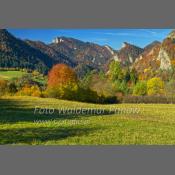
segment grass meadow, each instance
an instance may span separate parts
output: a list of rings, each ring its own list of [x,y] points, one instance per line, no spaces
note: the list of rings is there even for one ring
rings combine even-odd
[[[14,78],[19,78],[23,76],[23,75],[27,73],[20,71],[0,71],[0,78],[3,79],[8,80],[12,80]]]
[[[170,145],[175,144],[175,105],[171,104],[126,104],[102,105],[67,101],[48,98],[7,96],[0,98],[0,144],[27,145],[141,145]],[[80,112],[74,111],[78,108]],[[70,109],[73,111],[68,111]]]

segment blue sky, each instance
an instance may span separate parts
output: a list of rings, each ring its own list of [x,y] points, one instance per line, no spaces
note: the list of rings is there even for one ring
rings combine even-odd
[[[8,29],[9,33],[10,32],[17,37],[23,39],[38,40],[42,41],[46,43],[51,43],[52,39],[56,37],[57,36],[63,36],[70,37],[78,39],[85,41],[92,42],[102,45],[108,45],[115,49],[120,49],[122,45],[123,42],[127,42],[138,46],[143,47],[155,40],[162,41],[167,35],[171,30],[172,29]]]

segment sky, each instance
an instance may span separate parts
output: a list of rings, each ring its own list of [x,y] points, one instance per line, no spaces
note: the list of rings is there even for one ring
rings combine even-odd
[[[123,42],[128,42],[128,43],[136,45],[140,47],[144,47],[152,42],[156,40],[161,41],[170,33],[172,29],[8,29],[8,31],[18,38],[23,39],[28,39],[36,41],[41,41],[47,43],[51,43],[53,39],[53,38],[62,36],[75,38],[86,42],[91,42],[96,43],[100,45],[108,45],[112,47],[114,49],[120,49],[122,45]]]

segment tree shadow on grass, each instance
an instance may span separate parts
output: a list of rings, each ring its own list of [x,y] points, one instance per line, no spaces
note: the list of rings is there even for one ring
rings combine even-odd
[[[17,129],[19,128],[8,129],[4,129],[0,130],[0,143],[1,145],[6,144],[45,144],[41,142],[44,142],[51,141],[55,142],[61,140],[61,139],[65,139],[69,137],[79,136],[79,137],[87,134],[94,131],[96,129],[84,128],[67,128],[43,127],[39,127],[37,128],[23,128]]]
[[[114,114],[115,113],[109,110],[105,110],[99,109],[100,110],[96,109],[96,111],[83,111],[86,113],[74,113],[75,111],[72,113],[61,113],[57,111],[52,114],[40,114],[38,111],[35,113],[34,114],[35,108],[31,108],[31,105],[29,105],[27,100],[19,101],[18,100],[0,99],[0,124],[14,123],[19,122],[34,122],[38,120],[41,121],[55,120],[70,119],[77,119],[77,118],[85,116],[85,117],[98,116],[102,116],[112,114]],[[102,110],[101,112],[98,111]]]

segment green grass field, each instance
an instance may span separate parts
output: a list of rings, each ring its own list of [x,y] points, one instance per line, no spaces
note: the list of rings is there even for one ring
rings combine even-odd
[[[23,75],[27,73],[20,71],[0,71],[0,77],[1,79],[10,80],[14,78],[19,78],[23,76]]]
[[[17,78],[21,78],[23,75],[30,74],[22,71],[0,71],[0,79],[9,80],[9,81]],[[47,80],[46,79],[46,78],[41,74],[36,77],[34,77],[31,73],[30,76],[32,80],[41,84],[45,84]]]
[[[66,101],[62,100],[30,97],[2,97],[0,100],[0,144],[15,144],[46,145],[99,145],[103,144],[116,145],[143,144],[175,144],[175,105],[169,104],[127,104],[105,105],[99,105]],[[81,109],[86,109],[86,114],[61,114],[58,112],[62,108]],[[38,110],[44,108],[55,109],[54,114],[39,114]],[[103,113],[87,113],[88,109],[105,109]],[[37,111],[34,110],[37,105]]]

